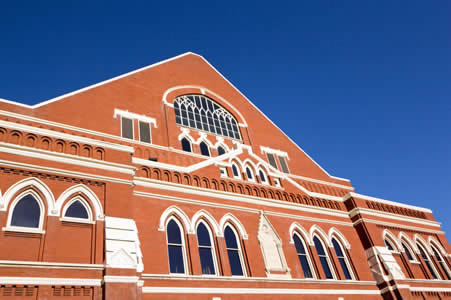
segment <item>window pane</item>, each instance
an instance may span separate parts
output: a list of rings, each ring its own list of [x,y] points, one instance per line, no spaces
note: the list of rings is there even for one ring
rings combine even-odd
[[[149,143],[151,142],[150,131],[150,124],[145,122],[139,121],[140,135],[140,141],[144,142]]]
[[[65,216],[68,217],[86,219],[88,219],[88,212],[87,212],[85,207],[84,206],[81,202],[77,200],[78,201],[73,202],[66,211]]]
[[[346,263],[344,258],[339,258],[339,261],[341,266],[346,279],[348,280],[352,279]]]
[[[261,170],[259,170],[259,174],[261,182],[266,182],[266,177],[263,171]]]
[[[202,223],[200,223],[197,229],[197,234],[198,242],[199,246],[211,246],[210,236],[208,230],[204,224]]]
[[[283,157],[278,156],[279,161],[281,168],[284,173],[289,173],[289,170],[287,164],[286,159]]]
[[[182,150],[187,152],[191,152],[191,143],[185,138],[183,138],[181,142],[182,144]]]
[[[269,161],[270,165],[276,169],[278,169],[278,168],[274,155],[270,153],[267,153],[268,163]]]
[[[170,268],[170,273],[184,273],[184,267],[183,256],[182,247],[180,246],[168,245],[169,260]]]
[[[11,226],[15,226],[35,228],[39,228],[40,212],[40,207],[37,201],[33,196],[29,194],[20,199],[16,205],[15,205],[11,220]]]
[[[315,236],[314,239],[314,243],[316,248],[319,255],[325,255],[325,252],[321,242],[320,242],[319,238]]]
[[[168,243],[181,245],[182,243],[181,234],[180,229],[177,223],[173,220],[172,220],[168,223],[167,227],[167,231]]]
[[[326,257],[320,257],[320,261],[322,266],[325,273],[325,275],[327,279],[332,279],[333,277],[330,268],[328,264],[327,259]]]
[[[228,255],[231,271],[232,275],[242,276],[243,274],[243,272],[241,264],[239,255],[238,250],[228,250]]]
[[[420,252],[422,258],[428,268],[430,272],[430,273],[434,279],[438,279],[436,274],[431,264],[431,262],[425,252],[422,248],[422,247],[417,244],[417,246]]]
[[[201,154],[205,156],[210,156],[209,149],[208,145],[204,142],[201,142],[200,145]]]
[[[226,243],[226,247],[229,249],[238,249],[238,246],[235,234],[231,228],[227,226],[224,233]]]
[[[121,119],[122,133],[122,137],[130,139],[133,139],[133,120],[126,118],[122,117]]]
[[[410,259],[410,261],[413,260],[412,254],[411,253],[407,247],[403,244],[403,248],[406,255],[409,261]]]
[[[340,246],[336,240],[334,239],[332,239],[333,246],[335,250],[337,257],[342,257],[344,256]]]
[[[253,179],[253,175],[251,170],[249,169],[251,168],[246,168],[246,172],[248,179]]]
[[[313,276],[311,272],[310,268],[306,255],[298,255],[303,271],[305,279],[306,278],[313,278]]]
[[[218,151],[217,149],[218,153],[218,155],[222,155],[226,153],[225,149],[222,147],[218,147]]]
[[[300,254],[305,254],[306,252],[303,244],[297,235],[295,235],[297,234],[293,235],[293,238],[297,253]]]
[[[212,252],[210,247],[203,247],[199,248],[200,261],[201,261],[202,274],[215,274],[214,264],[213,259]]]
[[[237,167],[235,166],[237,165],[232,165],[232,168],[233,174],[236,178],[237,177],[239,176],[239,172]]]
[[[394,251],[394,249],[390,242],[389,242],[386,240],[384,240],[385,246],[386,246],[388,250],[393,251]]]

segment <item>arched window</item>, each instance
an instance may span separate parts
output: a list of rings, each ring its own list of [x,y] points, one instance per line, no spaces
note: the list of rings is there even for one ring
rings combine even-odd
[[[315,236],[313,240],[316,248],[317,253],[319,258],[326,277],[328,279],[332,279],[334,278],[331,270],[329,257],[328,256],[324,248],[323,244],[317,236]]]
[[[217,149],[218,153],[218,155],[222,155],[226,153],[226,151],[224,147],[223,146],[219,146]]]
[[[333,246],[338,259],[346,279],[351,280],[352,278],[350,270],[349,263],[348,259],[341,244],[334,238],[333,237],[332,242]]]
[[[201,221],[197,227],[197,236],[199,252],[200,259],[202,271],[202,274],[212,275],[216,274],[215,262],[214,253],[214,248],[211,236],[210,231]]]
[[[239,169],[235,163],[232,164],[232,168],[233,176],[236,178],[241,178],[240,174]]]
[[[181,230],[181,226],[173,217],[168,223],[166,228],[167,234],[168,253],[169,259],[170,273],[185,273],[185,258],[184,239],[182,234],[183,230]]]
[[[201,142],[200,145],[201,154],[205,156],[210,156],[210,153],[208,145],[204,142]]]
[[[247,178],[248,180],[252,181],[256,180],[254,178],[254,176],[253,172],[249,166],[246,167],[246,172]]]
[[[235,231],[231,226],[227,225],[224,231],[224,235],[229,261],[231,272],[233,276],[244,276],[244,267],[242,255],[239,240]]]
[[[424,249],[418,242],[417,245],[417,246],[420,252],[420,254],[429,271],[433,278],[433,279],[437,279],[439,278],[438,275],[435,270],[429,257],[429,256]]]
[[[432,246],[433,247],[431,247],[434,253],[434,255],[439,263],[442,269],[442,270],[445,275],[447,280],[451,280],[450,271],[447,265],[447,264],[440,253],[436,248]]]
[[[15,204],[12,208],[13,210],[10,222],[10,226],[15,227],[40,228],[41,218],[41,208],[39,203],[37,199],[31,194],[27,194],[21,198]]]
[[[384,239],[384,243],[387,249],[391,251],[395,251],[395,249],[392,242],[387,239]]]
[[[65,217],[74,218],[85,219],[89,219],[89,215],[87,209],[83,203],[79,200],[75,200],[77,201],[72,202],[66,210],[64,215]]]
[[[217,134],[236,139],[241,139],[237,121],[232,114],[211,99],[203,95],[184,95],[177,97],[174,101],[174,109],[177,124]]]
[[[310,257],[309,257],[307,249],[305,246],[304,242],[295,232],[293,235],[293,239],[298,257],[304,274],[304,278],[313,278],[313,273],[312,273]]]
[[[183,151],[188,152],[192,152],[191,144],[189,140],[187,138],[183,138],[181,141],[182,149]]]
[[[404,251],[409,261],[415,261],[414,256],[412,252],[412,251],[409,246],[408,247],[404,241],[401,242],[401,243]]]

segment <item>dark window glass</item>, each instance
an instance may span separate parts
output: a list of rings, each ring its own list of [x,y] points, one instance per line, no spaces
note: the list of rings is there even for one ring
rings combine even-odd
[[[439,263],[442,269],[444,274],[445,274],[447,280],[451,280],[450,275],[448,270],[449,270],[446,264],[446,263],[440,253],[433,247],[432,248],[434,255]]]
[[[185,273],[184,268],[183,247],[181,233],[180,228],[174,220],[170,220],[167,226],[167,232],[168,250],[170,270],[171,273]]]
[[[150,128],[150,124],[146,122],[140,121],[139,122],[139,126],[140,132],[139,130],[140,136],[140,141],[148,143],[152,142],[151,141]]]
[[[232,169],[234,177],[239,177],[239,173],[238,168],[234,163],[232,166]]]
[[[224,233],[229,261],[232,275],[241,276],[244,274],[242,268],[241,260],[238,245],[237,239],[235,234],[232,229],[228,226],[227,226]]]
[[[28,194],[19,200],[15,206],[14,209],[11,220],[11,226],[27,227],[34,228],[39,228],[40,212],[40,207],[36,199],[32,195]]]
[[[297,235],[293,235],[293,238],[297,253],[304,275],[305,278],[313,278],[313,277],[308,260],[308,257],[303,243]]]
[[[205,156],[210,156],[209,148],[207,144],[205,142],[201,142],[200,145],[201,154]]]
[[[227,137],[241,139],[237,123],[232,114],[218,105],[212,100],[202,95],[184,95],[176,98],[174,102],[174,110],[176,119],[176,123],[198,129],[210,132],[210,133],[223,135]]]
[[[226,153],[226,150],[222,147],[218,147],[217,152],[218,150],[218,155],[222,155]]]
[[[278,156],[279,161],[282,171],[282,172],[287,173],[289,173],[289,171],[286,160],[284,157]]]
[[[122,133],[122,137],[130,139],[133,139],[133,121],[134,120],[123,117],[121,119]]]
[[[264,182],[262,183],[266,182],[266,178],[265,173],[261,170],[259,170],[259,174],[261,182]]]
[[[267,153],[268,163],[269,161],[270,165],[276,169],[278,169],[278,168],[274,155],[270,153]]]
[[[340,245],[336,240],[337,239],[333,239],[332,241],[335,251],[336,254],[339,261],[344,274],[346,279],[350,280],[352,278],[347,265],[346,260],[345,254],[344,254]]]
[[[253,178],[253,174],[250,168],[248,166],[246,169],[246,172],[248,179],[252,180]]]
[[[197,233],[199,252],[200,260],[201,262],[202,274],[215,274],[215,272],[212,249],[212,245],[209,232],[205,225],[202,223],[200,223],[197,229]]]
[[[66,211],[65,216],[68,217],[76,218],[87,219],[89,218],[88,213],[85,207],[79,200],[75,201],[70,205]]]
[[[314,243],[323,269],[326,277],[328,279],[332,279],[333,277],[329,264],[329,260],[324,248],[318,237],[315,236],[314,239]]]
[[[182,150],[186,152],[192,152],[191,145],[191,144],[188,139],[184,138],[181,141],[182,146]]]
[[[420,252],[422,258],[430,272],[431,276],[432,274],[433,279],[438,279],[438,277],[433,268],[432,263],[427,255],[423,249],[418,243],[417,246]]]
[[[408,247],[404,245],[404,242],[402,245],[405,253],[409,261],[410,261],[414,260],[412,255]]]
[[[394,249],[391,243],[389,242],[387,241],[389,240],[384,240],[385,246],[386,246],[388,250],[393,251],[394,251]]]

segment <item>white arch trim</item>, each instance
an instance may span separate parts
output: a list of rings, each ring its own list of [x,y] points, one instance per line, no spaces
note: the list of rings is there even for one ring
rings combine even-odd
[[[351,247],[350,243],[348,241],[344,235],[337,229],[334,227],[330,228],[330,229],[328,233],[329,239],[332,243],[332,238],[334,237],[338,239],[340,243],[346,247],[346,249],[350,249]]]
[[[235,227],[239,232],[243,240],[247,240],[248,239],[248,235],[244,227],[240,221],[232,214],[230,213],[228,213],[222,217],[219,225],[222,233],[224,232],[225,226],[229,223]]]
[[[185,128],[181,128],[182,130],[182,131],[178,137],[179,142],[180,141],[184,138],[188,139],[188,141],[192,144],[196,144],[196,142],[194,138],[190,135],[189,130]]]
[[[71,197],[82,194],[87,197],[94,209],[95,213],[95,218],[92,219],[92,221],[97,220],[104,220],[104,214],[103,210],[102,205],[96,194],[88,187],[82,184],[78,184],[67,189],[62,193],[56,202],[56,209],[57,215],[62,216],[62,208],[65,201]]]
[[[31,177],[32,178],[27,178],[20,181],[12,185],[4,194],[0,199],[0,211],[6,211],[8,207],[9,203],[12,199],[12,198],[16,196],[17,192],[27,187],[33,187],[40,191],[44,197],[43,201],[46,201],[48,209],[47,215],[54,215],[52,216],[58,215],[55,209],[55,200],[53,194],[47,185],[37,178]]]
[[[415,252],[415,253],[419,253],[419,251],[415,244],[406,233],[401,231],[398,235],[398,239],[399,239],[401,246],[403,241],[411,248],[411,250]]]
[[[296,232],[301,235],[305,242],[311,246],[313,246],[314,245],[312,239],[311,239],[309,234],[299,223],[295,222],[293,223],[292,223],[289,229],[290,241],[291,244],[294,244],[293,236],[295,232]]]
[[[429,255],[433,255],[432,249],[430,247],[428,242],[422,238],[419,234],[415,234],[414,236],[414,240],[416,244],[418,243],[426,250]]]
[[[27,232],[34,233],[46,233],[43,229],[45,210],[45,206],[43,201],[39,194],[34,191],[33,189],[29,189],[24,191],[15,197],[11,204],[7,219],[7,224],[4,230],[9,231]],[[21,199],[28,195],[32,195],[38,203],[40,211],[39,219],[39,223],[37,228],[31,227],[27,227],[15,226],[11,225],[12,217],[15,207]]]
[[[193,234],[194,232],[192,229],[191,223],[189,219],[185,213],[181,209],[176,206],[171,206],[166,209],[162,214],[160,218],[159,226],[158,230],[161,231],[165,231],[166,229],[166,220],[173,215],[174,215],[178,216],[183,223],[185,229],[189,234]]]
[[[77,195],[67,202],[67,204],[63,207],[61,216],[60,220],[65,221],[83,223],[94,223],[94,219],[91,208],[85,199],[79,195]],[[88,219],[77,218],[69,217],[65,216],[68,208],[76,201],[79,201],[83,206],[86,210],[88,215]]]
[[[435,239],[431,236],[430,235],[428,239],[429,245],[432,249],[432,246],[439,250],[441,255],[447,258],[448,254],[444,247]]]
[[[402,246],[401,244],[394,234],[390,231],[386,229],[383,232],[382,237],[383,235],[383,240],[387,239],[393,243],[396,249],[395,250],[395,251],[400,252],[402,248]]]
[[[320,236],[321,240],[329,247],[333,247],[331,241],[328,236],[319,226],[315,224],[310,229],[310,234],[312,242],[313,242],[313,240],[315,233]]]
[[[199,210],[201,211],[196,212],[193,217],[192,216],[191,223],[193,228],[192,229],[193,232],[196,231],[198,223],[203,217],[207,222],[206,222],[210,228],[212,228],[216,236],[222,237],[223,233],[220,229],[219,225],[215,219],[208,212],[204,210]]]
[[[204,87],[193,85],[183,85],[179,86],[176,86],[168,89],[164,92],[162,100],[163,100],[163,103],[169,106],[173,107],[173,103],[169,103],[167,99],[168,94],[179,89],[185,89],[189,88],[194,89],[198,89],[201,94],[205,95],[206,93],[207,92],[223,102],[224,103],[228,105],[223,107],[227,108],[226,109],[230,110],[229,107],[235,113],[239,116],[243,123],[238,124],[241,126],[247,127],[248,126],[246,121],[243,115],[229,102],[222,97],[208,89]]]

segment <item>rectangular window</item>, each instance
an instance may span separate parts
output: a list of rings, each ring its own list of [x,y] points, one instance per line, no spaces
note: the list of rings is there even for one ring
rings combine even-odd
[[[121,118],[121,125],[122,137],[130,139],[132,139],[134,138],[133,129],[133,120],[128,118],[122,117]]]
[[[288,174],[289,172],[288,166],[285,158],[280,156],[278,156],[279,161],[282,171],[283,172]]]
[[[151,143],[150,124],[146,122],[140,121],[139,122],[139,129],[140,141],[148,143]]]
[[[276,169],[278,169],[278,167],[275,159],[274,154],[271,153],[267,153],[268,163],[269,161],[270,165]]]

